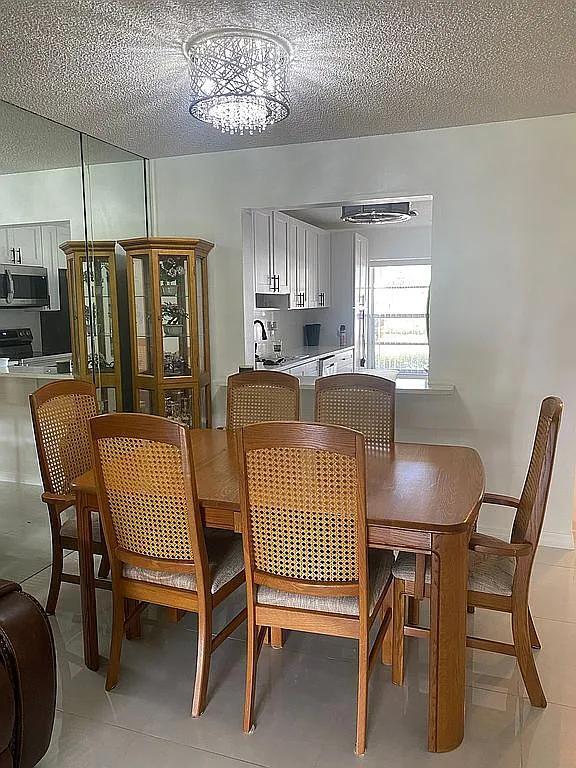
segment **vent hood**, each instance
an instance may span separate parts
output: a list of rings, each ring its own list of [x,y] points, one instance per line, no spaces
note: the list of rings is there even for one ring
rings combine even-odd
[[[359,224],[377,224],[396,223],[407,221],[412,217],[417,215],[416,211],[411,210],[411,203],[408,201],[404,202],[398,202],[375,204],[353,205],[342,206],[341,220]]]

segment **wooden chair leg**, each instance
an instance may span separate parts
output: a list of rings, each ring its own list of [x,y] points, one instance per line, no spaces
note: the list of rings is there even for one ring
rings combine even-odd
[[[52,616],[55,612],[62,580],[63,566],[63,552],[59,536],[54,535],[53,531],[52,540],[52,560],[50,586],[46,606],[46,613]]]
[[[405,615],[406,610],[405,603],[404,586],[402,581],[395,579],[393,589],[393,615],[392,620],[393,624],[392,643],[392,682],[396,685],[404,685],[404,637]]]
[[[107,578],[110,572],[110,565],[108,555],[106,551],[101,557],[101,559],[98,571],[98,578]]]
[[[208,610],[202,610],[198,612],[198,642],[196,672],[191,713],[193,717],[199,717],[203,712],[205,708],[210,665],[212,634],[212,612],[210,607]]]
[[[258,655],[258,644],[259,628],[248,615],[247,638],[246,672],[245,691],[245,699],[243,725],[243,729],[245,733],[249,733],[254,726],[253,717],[256,683],[256,678]]]
[[[111,690],[116,687],[119,677],[121,652],[124,633],[124,625],[125,617],[123,596],[120,594],[113,593],[113,620],[110,650],[110,656],[105,687],[107,691]]]
[[[132,640],[141,638],[142,634],[141,615],[140,613],[133,618],[129,623],[125,623],[125,635],[127,640]],[[138,605],[138,600],[126,599],[124,602],[124,608],[125,622]]]
[[[364,755],[366,748],[367,708],[368,700],[369,660],[369,638],[366,632],[366,636],[359,639],[359,645],[358,654],[359,658],[358,669],[357,717],[356,738],[355,754],[359,756]]]
[[[385,665],[391,666],[392,662],[393,644],[393,615],[392,620],[382,642],[381,651],[381,662]],[[393,611],[393,585],[391,585],[383,602],[381,613],[382,621],[384,619],[389,608]]]
[[[408,597],[408,623],[416,626],[419,624],[420,614],[420,600],[414,597]]]
[[[524,682],[532,706],[544,708],[548,705],[542,688],[532,651],[530,640],[529,613],[527,605],[513,606],[512,615],[512,630],[517,659]]]
[[[538,650],[542,647],[536,630],[530,610],[528,608],[529,627],[530,633],[530,642],[532,648]]]
[[[270,643],[273,649],[281,649],[283,646],[285,637],[283,628],[278,627],[270,627]]]

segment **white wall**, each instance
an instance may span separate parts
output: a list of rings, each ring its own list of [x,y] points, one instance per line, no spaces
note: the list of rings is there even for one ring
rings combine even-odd
[[[81,170],[79,166],[52,170],[0,175],[0,225],[57,221],[71,221],[71,239],[84,239],[84,227]],[[145,235],[142,162],[138,160],[120,163],[104,163],[92,165],[87,169],[88,202],[90,207],[89,235],[96,239],[114,239]]]
[[[418,397],[400,400],[398,412],[399,439],[466,444],[478,448],[485,463],[489,489],[518,494],[525,473],[540,399],[553,392],[567,401],[546,527],[546,542],[567,545],[571,538],[574,481],[576,360],[573,337],[576,272],[573,201],[576,184],[576,115],[554,117],[339,141],[161,159],[153,162],[156,234],[179,236],[200,235],[217,244],[209,258],[213,370],[217,380],[236,368],[243,358],[242,269],[240,211],[246,207],[292,208],[362,196],[380,197],[434,195],[432,238],[433,279],[431,299],[431,377],[437,381],[454,383],[458,391],[451,397]],[[507,512],[486,510],[487,525],[499,530]]]

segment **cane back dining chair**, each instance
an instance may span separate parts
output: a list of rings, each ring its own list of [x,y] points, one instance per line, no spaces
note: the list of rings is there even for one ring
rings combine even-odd
[[[476,532],[471,535],[469,558],[468,606],[511,613],[513,643],[509,644],[471,636],[467,637],[467,647],[516,656],[532,706],[546,707],[547,703],[535,663],[532,650],[541,648],[529,607],[528,599],[531,573],[543,523],[551,480],[563,403],[558,397],[548,397],[542,402],[527,475],[520,498],[487,493],[483,497],[483,503],[512,507],[516,509],[510,542]],[[402,684],[404,673],[404,636],[426,636],[428,631],[405,623],[405,595],[420,597],[428,596],[431,573],[430,564],[424,560],[424,556],[400,553],[393,568],[394,582],[393,683]]]
[[[361,432],[364,435],[367,447],[387,447],[394,443],[395,409],[395,383],[382,377],[368,374],[345,373],[317,378],[315,385],[315,421],[320,423],[348,427]]]
[[[247,426],[237,432],[237,442],[244,555],[246,571],[248,619],[247,669],[243,731],[250,732],[253,722],[257,662],[267,626],[357,639],[359,649],[356,754],[365,752],[368,684],[369,676],[391,619],[391,612],[383,603],[392,582],[391,569],[393,553],[385,550],[368,550],[366,514],[364,437],[349,429],[321,425],[284,422]],[[371,650],[369,644],[369,631],[380,616],[379,628]]]
[[[140,630],[134,623],[148,603],[198,613],[198,649],[192,708],[192,716],[200,716],[205,708],[211,653],[246,619],[246,608],[239,612],[216,636],[212,637],[212,610],[245,582],[241,536],[229,531],[204,531],[197,494],[189,432],[183,426],[162,417],[131,414],[113,414],[95,418],[91,422],[97,488],[112,574],[113,622],[106,690],[114,688],[118,682],[123,635],[130,627],[137,636]]]
[[[78,551],[76,517],[74,510],[75,496],[70,487],[71,482],[92,467],[91,442],[89,427],[89,419],[97,415],[97,404],[95,388],[92,383],[76,380],[65,380],[48,383],[29,396],[35,441],[44,491],[41,498],[48,506],[52,546],[52,565],[50,586],[46,607],[47,614],[54,614],[62,582],[79,584],[79,576],[63,572],[64,550]],[[110,569],[98,512],[92,512],[92,533],[94,553],[101,556],[99,577],[106,577]],[[62,517],[62,512],[72,512],[65,521]]]
[[[233,430],[253,423],[286,420],[299,420],[299,378],[277,371],[249,371],[229,376],[227,383],[227,428]]]

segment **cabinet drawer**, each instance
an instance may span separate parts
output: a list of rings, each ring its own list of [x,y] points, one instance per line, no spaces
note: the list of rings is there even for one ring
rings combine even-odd
[[[300,377],[307,376],[318,377],[319,373],[319,364],[318,360],[313,362],[305,363],[289,368],[286,372],[294,376]]]

